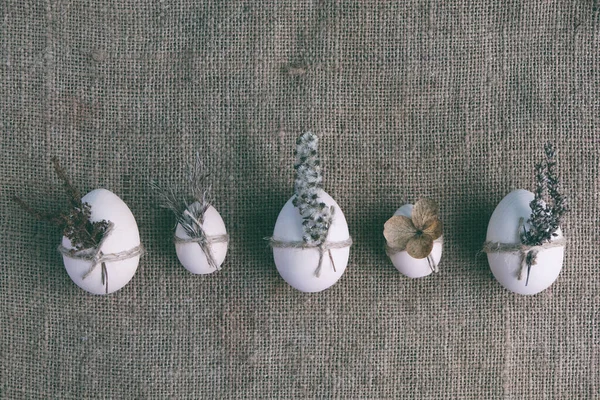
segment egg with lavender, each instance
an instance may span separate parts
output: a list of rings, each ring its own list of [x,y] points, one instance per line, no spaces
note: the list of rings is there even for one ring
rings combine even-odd
[[[492,251],[488,251],[487,256],[491,271],[498,282],[507,289],[515,293],[525,295],[532,295],[542,292],[553,284],[558,277],[562,269],[564,254],[564,244],[556,247],[541,248],[536,252],[535,265],[522,265],[530,250],[523,246],[525,253],[518,251],[493,251],[493,246],[489,246]],[[530,204],[534,198],[534,194],[528,190],[519,189],[510,193],[503,198],[495,209],[489,221],[486,238],[486,243],[496,243],[521,246],[521,233],[530,229],[529,219],[532,213]],[[551,242],[561,243],[563,239],[562,230],[558,228],[555,236],[551,237]]]
[[[334,199],[322,189],[322,179],[318,149],[318,137],[309,131],[299,137],[296,143],[296,160],[294,167],[296,174],[294,188],[295,194],[286,203],[279,214],[275,224],[273,235],[270,239],[276,268],[283,280],[296,289],[303,292],[319,292],[329,288],[337,282],[345,272],[348,262],[352,242],[344,214]]]
[[[308,248],[296,247],[286,247],[286,244],[298,244],[303,247],[305,233],[303,226],[303,219],[298,209],[294,204],[294,196],[286,202],[279,215],[274,228],[272,240],[283,244],[273,248],[274,261],[278,272],[285,281],[297,290],[304,292],[320,292],[334,285],[345,272],[348,262],[350,251],[350,245],[338,248],[333,248],[323,251],[317,246]],[[317,198],[328,208],[333,207],[333,217],[324,243],[348,243],[350,237],[347,223],[344,214],[333,198],[321,190]]]

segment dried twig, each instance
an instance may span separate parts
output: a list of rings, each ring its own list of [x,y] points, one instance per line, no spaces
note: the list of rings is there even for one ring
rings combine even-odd
[[[91,207],[89,203],[82,202],[79,190],[73,186],[68,177],[65,170],[59,163],[57,158],[53,156],[52,161],[56,174],[63,183],[68,199],[70,205],[69,210],[57,213],[45,213],[35,209],[16,195],[13,199],[23,210],[40,220],[48,222],[59,227],[65,236],[70,240],[73,247],[77,250],[92,248],[96,247],[101,241],[108,228],[109,222],[105,220],[94,222],[90,221],[91,215]]]
[[[190,238],[195,238],[204,237],[204,232],[201,226],[204,220],[204,214],[210,205],[210,186],[206,186],[205,183],[208,174],[204,173],[204,168],[198,153],[194,163],[188,165],[188,169],[189,173],[187,181],[188,187],[184,188],[177,184],[172,184],[168,186],[161,186],[156,182],[151,182],[151,187],[157,194],[160,206],[169,210],[175,215],[177,221],[184,229]]]

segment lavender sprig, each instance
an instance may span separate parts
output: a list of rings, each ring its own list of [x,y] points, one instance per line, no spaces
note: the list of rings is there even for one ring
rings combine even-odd
[[[328,206],[319,199],[319,192],[322,187],[322,179],[320,163],[318,156],[318,137],[314,134],[310,132],[306,132],[298,138],[295,152],[296,160],[294,167],[296,171],[295,188],[295,196],[293,200],[293,205],[297,207],[303,219],[303,241],[311,246],[318,246],[324,243],[327,237],[328,231],[333,219],[334,208]]]
[[[534,200],[531,201],[530,205],[532,212],[527,222],[529,223],[529,230],[524,230],[521,234],[521,242],[526,245],[533,246],[540,245],[551,240],[552,237],[557,236],[557,231],[563,216],[568,210],[565,197],[560,192],[560,187],[555,168],[556,166],[555,151],[553,145],[549,143],[544,146],[546,160],[536,164],[535,168],[536,174],[536,186]],[[551,201],[545,202],[544,199],[546,193]]]

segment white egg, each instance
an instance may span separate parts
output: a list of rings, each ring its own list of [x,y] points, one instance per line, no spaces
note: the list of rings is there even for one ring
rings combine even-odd
[[[529,295],[536,294],[548,288],[557,278],[562,268],[564,253],[564,246],[540,250],[537,256],[536,264],[531,266],[528,282],[526,270],[522,279],[518,279],[521,261],[520,253],[488,253],[488,259],[492,273],[501,285],[507,289],[518,294]],[[518,232],[520,217],[526,221],[530,218],[531,210],[529,203],[534,199],[534,194],[526,190],[519,189],[510,193],[502,199],[492,214],[487,231],[486,241],[511,244],[520,242],[520,236]],[[562,238],[560,227],[557,232],[558,236],[551,240],[556,240]]]
[[[110,221],[114,225],[108,237],[104,240],[100,249],[103,254],[107,255],[127,251],[135,248],[140,245],[139,231],[134,217],[127,205],[116,195],[107,189],[97,189],[88,193],[82,198],[82,202],[90,203],[91,209],[91,215],[90,220],[94,222],[103,220]],[[92,267],[91,261],[72,258],[63,254],[63,260],[67,273],[77,286],[93,294],[105,294],[114,292],[120,289],[130,281],[136,272],[141,255],[137,255],[127,259],[105,263],[107,276],[106,286],[102,281],[102,266],[98,264],[92,272],[85,276]],[[63,237],[62,246],[68,249],[73,249],[71,242],[67,237]]]
[[[417,259],[410,256],[407,251],[401,251],[390,255],[390,258],[393,264],[399,272],[411,278],[418,278],[430,275],[433,271],[427,259],[428,258]],[[443,244],[440,237],[440,240],[436,241],[430,254],[435,265],[439,265],[442,254]],[[412,204],[406,204],[399,208],[393,215],[402,215],[411,218],[413,206]]]
[[[198,243],[176,243],[176,252],[180,262],[187,270],[194,274],[209,274],[218,270],[209,265],[206,255],[202,250]],[[224,222],[217,210],[210,205],[205,212],[204,216],[204,220],[201,226],[207,237],[215,236],[221,236],[227,234]],[[222,264],[226,256],[228,247],[227,241],[223,242],[213,243],[208,245],[214,260],[219,267]],[[175,234],[178,238],[189,239],[189,236],[181,224],[177,224]]]
[[[324,253],[320,276],[314,276],[319,263],[319,251],[315,248],[303,249],[274,247],[273,251],[276,268],[283,279],[293,287],[302,292],[317,292],[325,290],[337,282],[345,271],[349,259],[350,246],[342,248],[330,249],[336,270],[334,270],[328,253]],[[298,209],[292,204],[293,196],[283,207],[277,219],[274,230],[273,239],[280,241],[293,242],[301,242],[303,234],[302,224],[303,220]],[[320,191],[319,199],[327,205],[335,207],[332,224],[329,228],[327,242],[341,242],[349,239],[348,226],[344,214],[336,202],[325,191]]]

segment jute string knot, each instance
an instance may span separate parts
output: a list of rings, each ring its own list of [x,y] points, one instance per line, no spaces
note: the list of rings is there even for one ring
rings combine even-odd
[[[334,273],[336,269],[331,250],[334,249],[340,249],[349,247],[353,244],[351,237],[345,240],[333,242],[331,241],[326,241],[319,245],[310,245],[303,241],[282,241],[272,237],[266,238],[269,242],[269,245],[273,248],[284,248],[307,249],[316,249],[319,253],[319,258],[318,265],[314,272],[315,277],[320,277],[324,256],[325,252],[328,254]]]
[[[202,251],[205,255],[208,263],[210,267],[217,270],[217,271],[221,269],[214,258],[211,249],[211,245],[215,243],[227,243],[229,240],[229,235],[225,234],[221,235],[216,235],[212,236],[202,235],[197,237],[189,238],[181,238],[175,235],[174,238],[174,242],[177,244],[181,244],[194,243],[198,244]]]
[[[555,240],[538,245],[531,246],[520,243],[506,243],[486,241],[483,246],[483,251],[486,253],[518,253],[520,256],[520,265],[517,278],[522,281],[525,270],[527,270],[527,277],[526,286],[528,285],[529,275],[532,266],[537,264],[537,257],[540,251],[552,248],[563,247],[566,243],[566,238],[557,238]],[[524,218],[520,218],[517,233],[519,238],[524,227]]]
[[[431,251],[426,258],[428,262],[429,266],[432,271],[432,272],[437,273],[439,272],[439,264],[436,264],[432,254]],[[405,248],[399,248],[391,246],[389,246],[386,242],[386,253],[389,257],[393,256],[393,255],[406,250]],[[437,243],[443,244],[443,237],[441,237],[433,241],[434,244]]]
[[[108,227],[102,238],[96,247],[81,250],[69,249],[63,246],[62,244],[58,246],[58,250],[62,255],[72,259],[87,261],[91,262],[91,266],[81,279],[85,280],[100,264],[101,268],[101,281],[105,288],[105,293],[108,293],[108,273],[106,265],[107,262],[116,262],[132,258],[137,256],[141,256],[144,252],[143,246],[140,244],[131,249],[115,253],[104,254],[101,250],[102,246],[112,233],[115,225],[111,222]]]

